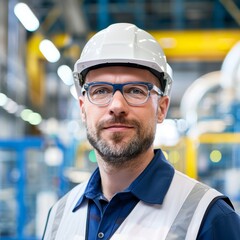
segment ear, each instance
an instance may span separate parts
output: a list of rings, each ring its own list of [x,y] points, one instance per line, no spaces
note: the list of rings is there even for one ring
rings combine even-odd
[[[157,117],[158,123],[162,123],[165,118],[167,114],[168,109],[170,101],[169,97],[168,96],[164,96],[160,98],[158,102],[158,111],[157,115],[158,113]]]
[[[79,102],[81,111],[81,117],[83,122],[87,121],[86,120],[85,108],[84,101],[84,96],[80,96],[79,98]]]

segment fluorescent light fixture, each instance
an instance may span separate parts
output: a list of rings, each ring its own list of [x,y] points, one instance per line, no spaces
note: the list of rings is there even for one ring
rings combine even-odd
[[[43,40],[42,40],[39,46],[40,51],[41,51],[44,56],[48,61],[53,63],[58,61],[60,58],[60,53],[56,47],[50,40],[45,39]]]
[[[63,153],[59,148],[55,147],[51,147],[47,148],[44,154],[44,158],[45,162],[48,166],[60,166],[62,164],[63,160]]]
[[[9,112],[9,113],[13,113],[12,114],[17,112],[18,108],[18,104],[14,101],[12,99],[8,99],[8,100],[5,106],[4,105],[5,110]]]
[[[58,75],[65,84],[69,86],[73,84],[74,84],[73,79],[72,71],[70,67],[66,65],[62,65],[58,67],[57,73]]]
[[[218,150],[215,150],[211,151],[211,152],[209,157],[212,162],[217,163],[221,161],[222,159],[222,153]]]
[[[70,92],[73,97],[77,100],[78,100],[78,95],[76,89],[74,85],[73,84],[70,88]]]
[[[34,113],[31,113],[29,117],[28,122],[33,125],[39,125],[41,123],[42,119],[41,115],[37,113],[33,112]]]
[[[26,29],[26,30],[30,31],[34,31],[38,29],[39,27],[39,22],[37,18],[28,6],[27,4],[23,3],[17,3],[14,8],[14,12],[16,16],[22,24]]]
[[[22,105],[18,105],[18,103],[9,98],[4,94],[0,92],[0,107],[1,107],[11,114],[15,114],[17,117],[21,117],[21,119],[28,122],[32,125],[39,125],[43,120],[40,114],[35,112],[34,112],[30,109],[24,108],[26,107]]]
[[[29,119],[30,115],[34,112],[32,110],[28,109],[24,109],[21,113],[20,115],[23,120],[25,121],[29,121]]]
[[[3,106],[7,103],[8,99],[8,98],[5,94],[1,93],[0,94],[0,106]]]
[[[41,115],[35,112],[34,112],[30,109],[23,109],[20,115],[23,120],[28,122],[33,125],[39,125],[42,121],[42,119]]]

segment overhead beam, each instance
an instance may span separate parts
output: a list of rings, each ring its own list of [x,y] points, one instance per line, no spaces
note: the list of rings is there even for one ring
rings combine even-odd
[[[175,60],[187,61],[191,60],[202,61],[222,61],[230,50],[240,39],[240,30],[212,30],[192,30],[170,31],[153,31],[149,32],[157,39],[157,41],[161,44],[168,59]]]

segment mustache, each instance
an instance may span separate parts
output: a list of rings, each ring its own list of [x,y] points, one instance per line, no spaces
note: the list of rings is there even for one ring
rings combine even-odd
[[[124,117],[121,117],[115,116],[107,120],[100,121],[97,125],[97,129],[103,129],[107,126],[113,124],[123,124],[128,126],[132,126],[138,128],[138,130],[141,126],[141,124],[136,120],[128,120]]]

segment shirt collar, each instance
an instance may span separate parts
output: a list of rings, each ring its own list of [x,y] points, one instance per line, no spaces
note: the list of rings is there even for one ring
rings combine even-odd
[[[164,198],[167,192],[173,177],[174,173],[174,168],[168,163],[160,149],[155,151],[155,155],[153,159],[145,169],[132,183],[125,191],[131,192],[140,200],[150,204],[162,204]],[[77,210],[81,204],[86,198],[93,199],[102,195],[101,186],[101,180],[100,175],[99,168],[97,168],[92,175],[88,183],[84,193],[77,203],[74,207],[73,212]]]
[[[147,203],[152,204],[162,204],[164,198],[167,192],[172,180],[174,173],[174,168],[168,163],[163,154],[160,149],[155,151],[155,155],[153,159],[146,168],[133,182],[128,189],[137,197],[141,200]]]
[[[80,198],[76,204],[73,209],[73,212],[75,212],[80,206],[83,202],[83,201],[87,199],[87,198],[92,199],[96,198],[98,196],[102,195],[101,186],[101,179],[99,169],[98,167],[93,173],[90,178],[83,194]]]

